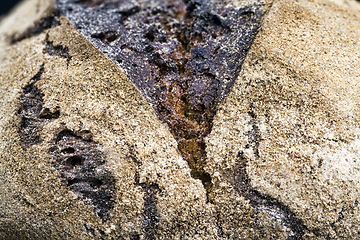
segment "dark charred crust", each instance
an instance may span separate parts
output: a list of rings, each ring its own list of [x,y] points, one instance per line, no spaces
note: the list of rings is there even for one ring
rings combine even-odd
[[[48,54],[52,56],[56,56],[67,59],[67,65],[69,65],[69,63],[72,58],[69,54],[69,52],[68,47],[60,45],[54,45],[52,41],[49,41],[49,36],[47,33],[46,38],[44,44],[45,42],[45,47],[43,51],[46,54]]]
[[[178,143],[179,152],[188,163],[193,177],[201,180],[209,196],[212,186],[211,177],[204,169],[206,158],[206,147],[204,139],[211,132],[213,119],[216,113],[218,104],[224,101],[239,74],[244,60],[258,31],[267,9],[260,2],[248,7],[240,8],[232,6],[230,2],[195,0],[175,1],[136,1],[126,2],[118,0],[103,0],[100,4],[89,4],[85,6],[70,0],[60,0],[58,6],[79,31],[116,63],[123,68],[128,77],[138,88],[152,106],[160,120],[167,124]],[[307,228],[287,206],[272,197],[262,194],[252,187],[246,169],[247,159],[239,152],[238,165],[234,170],[233,184],[236,191],[247,199],[257,212],[268,211],[279,217],[284,227],[291,230],[287,233],[289,239],[301,239]],[[157,223],[156,202],[156,195],[160,193],[157,187],[149,185],[139,184],[139,177],[135,175],[135,182],[142,187],[145,195],[144,218],[144,230],[148,233],[147,238],[153,238]],[[252,129],[248,134],[249,144],[245,147],[254,149],[255,158],[260,158],[259,146],[261,141],[260,131],[256,121],[257,116],[251,107],[249,114],[252,118]],[[89,12],[89,5],[97,10]],[[71,6],[71,12],[64,6]],[[224,235],[220,227],[219,234]],[[107,26],[102,25],[105,21]]]
[[[42,65],[39,71],[22,90],[19,99],[20,104],[18,109],[17,114],[20,118],[19,134],[22,147],[26,149],[31,146],[41,143],[40,133],[43,128],[45,121],[40,114],[42,110],[43,106],[43,99],[44,95],[40,90],[35,84],[40,80],[42,75],[44,71],[44,65]]]
[[[118,35],[117,37],[116,32],[110,31],[105,31],[107,32],[96,33],[91,35],[92,38],[96,38],[101,40],[103,43],[108,44],[109,44],[118,38]]]
[[[212,189],[211,177],[204,169],[206,154],[204,139],[210,132],[212,127],[212,121],[216,113],[217,106],[228,94],[240,70],[245,57],[259,29],[261,20],[265,12],[260,4],[244,8],[237,8],[228,3],[222,3],[215,1],[194,0],[184,1],[179,0],[171,1],[162,1],[158,0],[125,2],[120,0],[86,1],[60,0],[57,6],[76,28],[96,46],[122,67],[131,81],[136,85],[146,99],[153,107],[157,115],[162,121],[167,123],[178,144],[180,153],[190,166],[192,176],[202,181],[208,193]],[[97,11],[89,11],[89,6]],[[70,5],[72,12],[67,10]]]
[[[75,1],[78,2],[85,6],[90,7],[94,7],[99,5],[104,1],[102,0],[79,0]]]
[[[58,133],[50,150],[50,152],[54,158],[53,164],[57,171],[59,172],[64,185],[68,189],[73,192],[85,203],[93,206],[97,215],[104,221],[108,220],[110,211],[114,208],[116,195],[116,181],[111,172],[105,167],[106,161],[105,155],[97,148],[98,144],[92,141],[92,136],[89,130],[76,132],[66,129],[64,129]]]
[[[142,183],[140,185],[144,194],[144,200],[143,215],[142,213],[143,219],[143,235],[145,239],[156,239],[157,233],[157,225],[160,219],[156,206],[157,204],[157,196],[162,192],[157,184]]]

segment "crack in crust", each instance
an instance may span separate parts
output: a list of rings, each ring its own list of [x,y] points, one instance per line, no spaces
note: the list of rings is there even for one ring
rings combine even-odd
[[[171,132],[177,141],[179,152],[188,163],[194,178],[201,179],[208,194],[208,202],[212,186],[211,177],[204,169],[206,162],[206,148],[204,138],[211,132],[213,119],[216,113],[218,104],[226,98],[240,71],[243,62],[261,25],[261,21],[266,12],[260,3],[244,8],[235,8],[228,2],[196,0],[150,1],[93,0],[89,1],[59,0],[58,8],[82,34],[123,69],[127,76],[137,87],[145,98],[152,106],[160,120],[168,124]],[[253,189],[246,171],[246,158],[239,152],[237,166],[234,173],[234,188],[258,211],[271,211],[281,217],[282,224],[291,229],[288,239],[301,239],[307,229],[301,220],[297,219],[288,207],[279,201]],[[148,183],[142,185],[135,179],[138,185],[142,186],[145,201],[143,218],[144,222],[143,230],[148,233],[147,238],[155,237],[157,233],[148,229],[155,228],[159,220],[156,216],[156,195],[160,193],[157,185]],[[253,120],[253,130],[249,132],[250,146],[254,149],[257,158],[260,154],[258,148],[261,140],[258,129],[255,123],[256,115],[251,109],[249,113]],[[134,235],[135,240],[140,235]]]
[[[243,8],[236,8],[229,2],[187,0],[163,1],[158,0],[148,1],[136,1],[126,2],[118,0],[90,1],[83,1],[61,0],[57,5],[79,31],[115,62],[121,66],[131,81],[136,85],[143,95],[152,106],[160,120],[166,123],[178,143],[179,152],[188,163],[193,177],[201,180],[209,196],[212,186],[211,177],[204,169],[206,162],[206,154],[204,138],[210,133],[217,106],[226,97],[239,73],[243,62],[260,26],[261,20],[265,13],[261,4]],[[103,22],[108,23],[105,27]]]

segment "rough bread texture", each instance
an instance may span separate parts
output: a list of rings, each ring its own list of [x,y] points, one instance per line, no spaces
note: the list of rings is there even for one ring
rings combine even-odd
[[[290,211],[301,222],[299,230],[304,239],[325,238],[351,238],[359,234],[358,210],[360,173],[358,168],[360,156],[359,125],[359,92],[360,88],[359,61],[360,54],[358,41],[360,25],[358,12],[323,1],[316,2],[300,1],[296,3],[282,1],[274,3],[249,54],[238,79],[224,104],[220,107],[214,120],[213,130],[207,140],[209,165],[207,169],[211,175],[219,175],[214,184],[219,186],[215,199],[226,201],[229,197],[227,189],[231,189],[234,195],[241,194],[262,213],[271,216],[274,222],[282,222],[284,212]],[[223,224],[230,235],[234,234],[234,221],[226,221],[234,211],[234,205],[223,205],[219,210],[223,218]],[[266,199],[265,204],[256,202],[259,196]],[[276,210],[283,207],[283,212]]]
[[[169,120],[159,114],[153,95],[147,95],[134,77],[137,73],[130,69],[124,56],[120,65],[111,49],[116,49],[115,30],[101,34],[100,30],[92,37],[67,14],[75,9],[73,4],[66,9],[52,1],[29,0],[25,2],[0,22],[0,239],[349,239],[360,238],[359,208],[360,170],[360,29],[360,3],[353,1],[301,0],[297,1],[277,0],[270,2],[225,2],[225,6],[244,12],[256,3],[264,8],[259,30],[243,32],[251,37],[249,48],[244,48],[238,41],[239,49],[249,51],[242,53],[236,70],[224,70],[233,80],[226,94],[221,93],[209,121],[206,134],[201,135],[201,159],[194,165],[181,147],[181,141]],[[126,16],[125,4],[115,0],[73,1],[87,11],[108,9]],[[209,21],[220,26],[225,15],[214,15],[208,4],[221,4],[214,1],[199,1],[193,6],[193,1],[185,1],[175,9],[206,8],[203,12],[195,12],[194,17],[212,16]],[[191,42],[184,58],[193,59],[194,49],[201,49],[205,40],[189,35]],[[148,45],[164,46],[167,40],[156,40],[156,35]],[[209,76],[203,66],[197,77]],[[181,62],[188,74],[192,73],[191,66]],[[149,61],[150,66],[155,72],[161,68]],[[145,44],[141,35],[134,43]],[[213,74],[213,78],[221,80],[225,76]],[[200,114],[193,103],[191,111]],[[157,59],[171,57],[168,52]],[[201,61],[213,63],[206,57]],[[173,73],[175,68],[165,70]],[[223,41],[220,46],[229,46]]]

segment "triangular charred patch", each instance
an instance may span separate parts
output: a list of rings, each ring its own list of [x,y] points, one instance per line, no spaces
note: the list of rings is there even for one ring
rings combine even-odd
[[[238,75],[244,60],[260,27],[261,21],[268,8],[264,3],[259,1],[245,7],[236,7],[231,1],[179,0],[164,1],[158,0],[136,0],[132,1],[116,0],[89,1],[61,0],[57,3],[59,9],[82,34],[123,69],[127,76],[138,88],[154,109],[159,119],[167,123],[178,144],[178,149],[191,168],[191,173],[194,178],[201,179],[208,191],[211,187],[211,179],[209,174],[204,171],[204,166],[206,155],[204,138],[210,133],[218,104],[224,100]]]

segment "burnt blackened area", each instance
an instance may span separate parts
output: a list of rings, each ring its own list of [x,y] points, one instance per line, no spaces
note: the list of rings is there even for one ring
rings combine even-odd
[[[140,185],[144,194],[144,200],[143,215],[142,213],[143,219],[143,235],[145,239],[156,239],[157,233],[157,223],[159,222],[160,218],[156,208],[157,202],[157,196],[162,192],[157,184],[142,183]]]
[[[111,31],[105,31],[107,32],[96,33],[91,35],[92,38],[95,38],[100,39],[103,43],[108,44],[109,44],[115,40],[116,40],[118,36],[117,36],[115,32]]]
[[[40,133],[44,126],[46,122],[53,118],[58,118],[60,114],[60,109],[58,109],[54,112],[47,108],[43,109],[44,100],[43,99],[44,95],[41,91],[35,84],[40,80],[42,75],[44,71],[44,66],[43,64],[38,72],[22,90],[19,99],[19,106],[17,112],[18,117],[19,115],[20,121],[19,134],[22,147],[25,149],[34,145],[41,143]],[[48,114],[44,114],[45,111]]]
[[[50,153],[54,156],[53,164],[57,171],[59,172],[64,185],[71,191],[77,194],[78,198],[82,200],[85,203],[93,206],[97,215],[104,221],[108,220],[110,211],[114,208],[116,195],[115,179],[110,171],[105,167],[106,159],[104,154],[97,148],[97,144],[93,142],[91,132],[87,130],[75,132],[65,129],[60,132],[57,135],[53,145],[50,149]]]
[[[19,99],[20,104],[17,113],[21,120],[19,131],[20,138],[22,146],[26,148],[36,144],[40,143],[40,132],[42,129],[44,124],[42,119],[40,117],[40,113],[42,109],[43,105],[43,99],[44,95],[42,93],[34,84],[39,81],[44,71],[44,65],[42,65],[39,71],[30,81],[23,89]]]
[[[157,115],[162,121],[167,123],[178,144],[178,148],[183,157],[189,164],[192,176],[202,181],[208,193],[211,189],[211,177],[204,169],[206,154],[204,138],[210,133],[213,119],[217,109],[217,105],[225,99],[238,75],[247,53],[257,33],[266,8],[260,3],[243,8],[236,7],[230,2],[195,0],[152,1],[140,0],[129,1],[117,0],[89,1],[59,0],[57,5],[60,10],[81,33],[115,62],[119,64],[132,82],[136,85],[146,99],[153,107]]]
[[[58,0],[58,7],[62,12],[81,33],[116,63],[120,65],[131,81],[136,85],[143,95],[152,105],[158,117],[167,124],[178,143],[178,149],[191,168],[192,177],[201,179],[207,191],[211,191],[211,176],[203,170],[206,159],[206,147],[204,139],[211,131],[213,119],[216,113],[218,104],[225,99],[240,71],[244,60],[255,38],[267,8],[260,3],[243,8],[235,7],[229,2],[195,0],[175,1],[144,1],[136,0],[132,1],[114,0],[90,1]],[[247,160],[241,151],[233,175],[233,186],[239,194],[245,197],[258,212],[264,211],[279,219],[285,228],[291,230],[287,233],[289,239],[301,239],[307,229],[303,222],[296,217],[287,206],[272,197],[262,194],[252,187],[246,169]],[[156,184],[139,184],[139,177],[135,175],[135,182],[142,187],[144,194],[144,223],[143,230],[147,233],[146,238],[153,239],[156,234],[155,229],[159,220],[156,210],[156,200],[160,190]],[[256,114],[252,110],[248,113],[252,118],[253,129],[248,133],[249,141],[247,148],[253,148],[256,157],[260,158],[259,147],[261,138],[256,121]]]
[[[45,43],[45,49],[44,47],[43,53],[48,54],[52,56],[56,56],[67,59],[67,64],[69,64],[69,63],[72,58],[69,54],[69,50],[68,47],[60,45],[53,45],[55,44],[51,41],[49,41],[49,36],[47,33],[45,40],[44,45]]]
[[[102,0],[78,0],[76,1],[84,5],[85,6],[90,7],[94,7],[99,5],[104,1]]]
[[[19,99],[19,107],[16,114],[20,117],[20,123],[19,134],[22,147],[25,149],[31,146],[41,143],[40,133],[43,128],[45,124],[54,119],[59,118],[60,114],[60,108],[56,107],[52,109],[46,108],[43,107],[44,103],[44,95],[41,91],[35,84],[40,80],[42,75],[44,72],[44,63],[38,72],[22,90]]]

